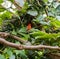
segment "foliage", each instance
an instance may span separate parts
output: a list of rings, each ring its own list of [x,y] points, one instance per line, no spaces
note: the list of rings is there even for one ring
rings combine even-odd
[[[0,31],[3,32],[8,32],[12,34],[16,35],[24,39],[25,40],[26,40],[30,41],[32,45],[36,45],[40,44],[47,45],[56,46],[60,46],[60,1],[54,0],[27,0],[22,8],[23,9],[17,10],[15,16],[14,14],[10,12],[6,9],[2,7],[2,10],[0,7],[1,12],[0,10]],[[52,52],[56,53],[60,51],[54,50],[43,49],[41,50],[33,50],[35,51],[31,50],[17,50],[13,48],[9,47],[7,47],[0,45],[1,46],[0,49],[0,59],[50,59],[50,57],[46,56],[49,54],[47,53],[52,53]],[[17,41],[9,38],[7,38],[7,40],[18,44],[21,43]],[[32,27],[29,31],[27,28],[27,27],[29,23],[33,26]],[[0,0],[0,4],[4,1]],[[12,0],[8,0],[11,1],[13,3],[15,2]],[[12,22],[11,20],[16,20]]]

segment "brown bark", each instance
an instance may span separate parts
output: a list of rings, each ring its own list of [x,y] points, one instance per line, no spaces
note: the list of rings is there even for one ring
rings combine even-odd
[[[56,46],[50,46],[42,45],[38,45],[32,46],[34,45],[29,46],[18,44],[13,43],[9,42],[2,38],[0,38],[0,44],[1,44],[15,48],[20,50],[23,49],[31,50],[38,49],[49,49],[60,50],[60,47]]]
[[[0,32],[0,37],[4,38],[4,39],[8,37],[10,37],[19,41],[23,43],[24,44],[27,42],[29,42],[25,40],[20,38],[20,37],[13,35],[12,35],[9,33],[4,32]]]

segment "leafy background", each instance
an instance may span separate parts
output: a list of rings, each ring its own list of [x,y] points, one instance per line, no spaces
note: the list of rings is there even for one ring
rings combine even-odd
[[[36,45],[40,44],[47,45],[56,46],[60,46],[60,0],[26,0],[28,1],[24,2],[24,4],[22,8],[23,9],[18,10],[13,8],[11,9],[15,10],[15,14],[13,11],[12,13],[7,9],[6,9],[1,6],[0,9],[0,31],[3,32],[8,32],[14,35],[16,35],[24,39],[25,40],[26,40],[30,41],[32,45]],[[17,50],[13,48],[4,46],[2,45],[0,45],[0,59],[51,59],[49,56],[50,53],[56,53],[60,52],[60,51],[54,50],[45,49],[37,50]],[[17,41],[10,38],[7,38],[7,40],[13,42],[17,44],[21,43]],[[30,30],[27,30],[28,23],[31,23],[32,27]],[[0,4],[1,4],[5,1],[2,0],[0,0]],[[13,5],[14,0],[9,0]],[[11,20],[15,20],[14,22],[10,22]]]

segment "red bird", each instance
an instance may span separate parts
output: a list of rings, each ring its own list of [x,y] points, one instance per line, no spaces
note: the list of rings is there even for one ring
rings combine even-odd
[[[30,30],[32,27],[30,22],[27,26],[27,30]]]

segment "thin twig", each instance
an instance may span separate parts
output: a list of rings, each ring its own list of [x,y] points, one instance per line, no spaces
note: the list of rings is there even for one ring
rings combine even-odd
[[[9,33],[4,32],[0,32],[0,37],[5,38],[6,38],[10,37],[19,41],[23,43],[24,44],[28,42],[28,41],[21,38],[17,36],[13,35]]]

